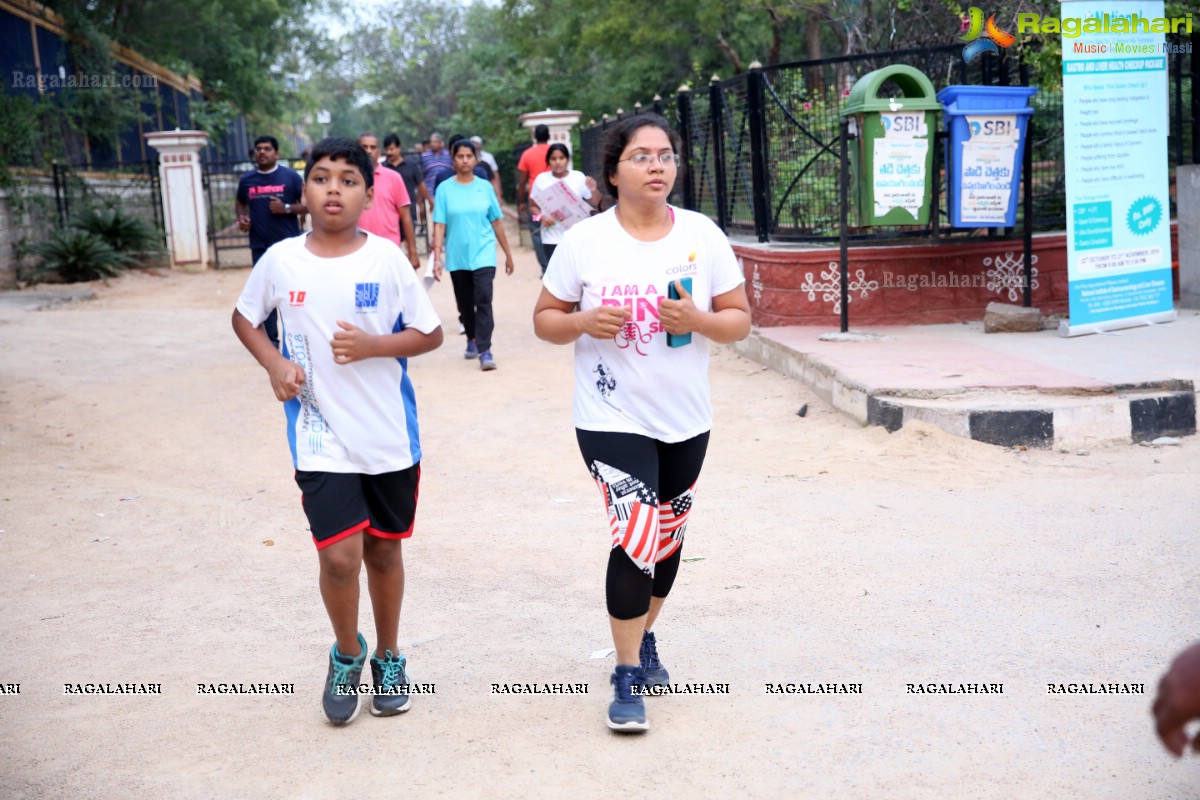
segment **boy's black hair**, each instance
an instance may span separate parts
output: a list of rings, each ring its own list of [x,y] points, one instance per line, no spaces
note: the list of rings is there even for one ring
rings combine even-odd
[[[324,158],[328,158],[333,161],[342,160],[355,167],[359,170],[367,189],[373,187],[373,179],[374,167],[369,156],[356,141],[346,138],[335,137],[323,139],[313,147],[310,157],[305,166],[304,178],[306,182],[314,165]]]
[[[544,143],[549,141],[550,137],[550,131],[548,126],[544,124],[538,124],[534,130],[534,138],[537,143]]]
[[[256,146],[262,143],[269,143],[278,153],[279,149],[279,145],[277,140],[274,136],[264,135],[254,139],[254,145]]]
[[[667,136],[673,151],[677,154],[681,151],[682,145],[681,138],[664,117],[653,113],[643,113],[622,120],[605,132],[602,142],[602,171],[606,191],[614,198],[618,198],[618,189],[609,179],[617,173],[622,153],[635,132],[644,127],[653,127],[662,130]]]
[[[403,148],[400,139],[396,133],[390,133],[383,139],[383,147],[386,148],[389,146],[394,145],[399,148]]]
[[[557,152],[561,152],[566,159],[570,162],[570,151],[564,143],[554,143],[549,146],[546,155],[546,164],[549,165],[551,155]]]

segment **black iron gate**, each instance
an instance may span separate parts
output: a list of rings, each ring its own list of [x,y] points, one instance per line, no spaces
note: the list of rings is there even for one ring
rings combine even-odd
[[[249,267],[252,263],[248,233],[240,230],[237,224],[236,199],[238,184],[241,176],[256,168],[252,162],[210,162],[205,163],[202,168],[202,178],[208,213],[208,239],[214,266],[220,268]]]

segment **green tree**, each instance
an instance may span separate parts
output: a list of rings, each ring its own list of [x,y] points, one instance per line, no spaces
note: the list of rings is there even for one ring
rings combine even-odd
[[[150,3],[133,0],[58,0],[52,6],[77,29],[83,26],[181,74],[194,74],[202,80],[211,99],[228,102],[241,113],[276,116],[295,104],[297,83],[287,80],[305,68],[320,67],[328,52],[327,37],[313,26],[314,15],[334,9],[336,0],[159,0]]]

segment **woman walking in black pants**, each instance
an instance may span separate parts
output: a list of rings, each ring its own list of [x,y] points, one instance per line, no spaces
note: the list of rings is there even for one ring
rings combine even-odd
[[[442,267],[450,271],[458,309],[469,341],[463,357],[470,359],[478,358],[482,371],[492,370],[497,367],[491,351],[494,320],[492,309],[493,285],[497,262],[496,245],[498,241],[506,256],[505,273],[511,275],[515,268],[503,226],[502,216],[493,186],[473,174],[477,156],[475,145],[468,140],[460,140],[453,145],[451,154],[456,176],[441,183],[435,196],[434,213],[434,232],[435,274],[439,275]]]

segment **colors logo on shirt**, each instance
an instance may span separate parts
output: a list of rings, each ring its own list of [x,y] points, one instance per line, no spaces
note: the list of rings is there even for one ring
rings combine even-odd
[[[687,262],[671,267],[667,268],[666,272],[670,280],[680,276],[697,275],[699,270],[699,266],[697,262],[697,254],[693,252],[689,254]]]
[[[289,304],[294,307],[300,307],[304,305],[306,295],[306,291],[301,290],[297,291],[288,291],[289,299]]]
[[[378,311],[378,304],[380,283],[356,283],[355,288],[355,304],[356,312],[361,313],[372,313]]]

